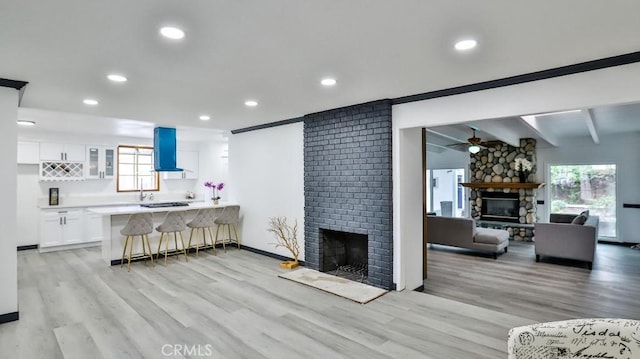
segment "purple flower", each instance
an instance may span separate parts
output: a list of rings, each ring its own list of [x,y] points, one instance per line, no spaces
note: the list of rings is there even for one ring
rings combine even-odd
[[[224,183],[219,183],[217,186],[217,190],[219,191],[223,189],[224,187]]]
[[[205,188],[206,187],[212,188],[215,187],[215,184],[211,183],[213,182],[207,181],[204,184]]]

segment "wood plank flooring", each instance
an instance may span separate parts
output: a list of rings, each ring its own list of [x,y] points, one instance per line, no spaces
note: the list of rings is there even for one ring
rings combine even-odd
[[[598,243],[593,271],[586,269],[583,262],[545,257],[536,264],[533,243],[511,241],[508,254],[501,255],[497,260],[491,260],[479,253],[456,248],[434,245],[429,252],[429,278],[425,282],[425,293],[505,313],[527,318],[537,322],[589,317],[608,317],[640,319],[640,307],[637,302],[640,295],[640,250],[633,250],[626,246]]]
[[[506,356],[506,336],[509,328],[539,321],[590,316],[638,317],[634,304],[640,292],[637,269],[640,264],[640,251],[621,252],[601,250],[592,272],[576,266],[534,262],[528,254],[532,246],[512,244],[509,253],[496,260],[436,246],[429,252],[429,279],[425,282],[426,292],[391,292],[365,306],[276,276],[283,271],[276,260],[246,251],[230,250],[217,254],[201,253],[199,259],[191,255],[188,263],[171,258],[167,267],[140,262],[133,264],[129,274],[125,268],[104,266],[98,248],[82,249],[41,254],[35,250],[18,252],[20,321],[0,325],[0,358],[160,358],[164,357],[261,358],[501,358]],[[202,346],[199,354],[164,356],[167,345]],[[625,266],[619,262],[639,263]]]

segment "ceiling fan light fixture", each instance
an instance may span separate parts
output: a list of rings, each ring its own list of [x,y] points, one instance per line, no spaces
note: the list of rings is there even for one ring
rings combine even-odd
[[[461,51],[465,51],[470,50],[476,47],[477,43],[477,41],[473,39],[465,39],[461,41],[456,42],[454,46],[456,50]]]
[[[468,147],[468,151],[473,154],[474,154],[478,153],[481,149],[480,146],[476,145],[472,145]]]

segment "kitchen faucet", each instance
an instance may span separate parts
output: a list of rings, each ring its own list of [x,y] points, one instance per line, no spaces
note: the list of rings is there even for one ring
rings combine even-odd
[[[143,201],[146,197],[147,196],[144,192],[142,185],[140,188],[140,195],[139,197],[140,201]]]

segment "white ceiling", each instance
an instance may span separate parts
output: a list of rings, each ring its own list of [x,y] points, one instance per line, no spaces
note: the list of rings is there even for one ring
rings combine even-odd
[[[151,122],[162,125],[207,127],[228,130],[291,118],[318,111],[384,98],[392,98],[531,72],[640,50],[640,1],[565,0],[561,2],[519,0],[397,1],[379,0],[271,1],[153,0],[121,0],[99,1],[57,0],[53,1],[3,1],[0,10],[0,77],[29,81],[21,106],[29,108]],[[167,24],[178,25],[186,31],[185,41],[174,43],[158,36],[159,27]],[[452,43],[464,37],[477,38],[479,47],[467,53],[456,53]],[[130,78],[126,84],[111,84],[105,77],[110,72],[120,73]],[[335,77],[339,83],[333,88],[323,88],[318,82],[325,76]],[[88,97],[99,99],[100,106],[88,107],[81,102]],[[260,104],[256,109],[243,106],[246,99],[256,99]],[[211,121],[203,122],[197,119],[203,112],[212,116]]]
[[[43,134],[54,134],[80,136],[89,134],[94,135],[142,138],[153,139],[153,130],[156,124],[152,122],[104,117],[81,114],[77,114],[54,111],[25,108],[19,108],[18,115],[20,120],[36,122],[36,126],[19,126],[18,133],[20,138],[31,140],[46,140],[46,137],[42,138]],[[191,127],[179,125],[176,128],[176,137],[178,141],[198,142],[213,141],[228,141],[228,131],[204,128]]]
[[[528,114],[518,117],[498,119],[490,119],[446,126],[429,127],[427,139],[429,151],[440,153],[446,149],[464,151],[466,146],[451,146],[460,143],[465,143],[473,134],[472,129],[476,129],[476,136],[485,141],[497,140],[507,142],[511,139],[534,138],[538,141],[538,147],[561,147],[566,140],[582,137],[588,137],[595,143],[605,136],[613,136],[625,133],[640,133],[640,104],[624,104],[582,109],[575,109],[557,113],[535,114]],[[535,127],[525,121],[526,116],[535,118]],[[591,120],[592,128],[588,127]]]

